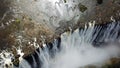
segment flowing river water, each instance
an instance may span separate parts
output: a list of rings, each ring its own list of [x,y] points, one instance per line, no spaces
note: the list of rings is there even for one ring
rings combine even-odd
[[[23,58],[22,57],[24,54],[20,48],[18,48],[18,53],[20,56],[19,58],[20,62],[18,67],[14,66],[14,65],[11,60],[14,59],[14,58],[10,52],[4,51],[0,54],[1,60],[0,64],[1,63],[0,67],[3,68],[8,68],[3,66],[10,66],[14,68],[78,68],[83,67],[87,65],[92,65],[99,66],[99,67],[103,64],[108,60],[111,58],[117,57],[116,58],[120,56],[120,34],[119,36],[120,30],[120,23],[119,21],[117,22],[113,22],[109,24],[103,25],[105,26],[98,25],[100,26],[95,26],[95,22],[91,23],[88,24],[90,25],[86,25],[83,29],[79,29],[79,28],[72,32],[71,31],[63,33],[59,39],[55,39],[52,43],[46,44],[48,43],[43,43],[43,47],[42,48],[37,45],[37,43],[36,43],[33,45],[37,48],[36,49],[35,53],[32,54],[27,57]],[[36,42],[36,39],[35,40]]]
[[[20,24],[19,19],[22,20],[20,19],[25,18],[21,16],[27,15],[30,19],[31,20],[36,22],[34,23],[28,23],[31,24],[35,24],[37,25],[42,24],[44,28],[48,28],[50,30],[54,32],[52,33],[60,34],[60,37],[49,43],[46,43],[44,39],[39,43],[42,43],[42,46],[38,44],[37,39],[39,36],[35,37],[33,42],[31,46],[35,47],[35,51],[31,54],[28,55],[24,57],[25,53],[23,51],[21,47],[22,45],[24,48],[23,44],[18,44],[21,46],[16,47],[12,46],[17,50],[17,56],[14,56],[13,52],[3,49],[3,50],[0,54],[0,68],[81,68],[85,66],[92,65],[96,66],[100,68],[108,61],[112,58],[120,58],[120,21],[115,19],[114,20],[114,16],[110,15],[112,11],[107,13],[106,12],[112,10],[110,9],[106,11],[100,11],[101,13],[97,13],[98,12],[94,10],[96,9],[100,10],[108,8],[108,6],[109,0],[107,0],[103,2],[103,0],[91,0],[93,1],[85,0],[35,0],[15,0],[11,3],[15,5],[9,8],[13,14],[14,15],[10,14],[14,17],[18,19],[17,20]],[[5,26],[3,22],[6,17],[8,13],[6,14],[1,14],[2,18],[0,22],[1,26],[0,25],[1,28],[9,26],[10,25]],[[105,20],[101,20],[108,16],[110,23],[106,24],[103,24]],[[23,30],[14,33],[18,34],[22,34],[18,32],[26,32],[31,28],[32,30],[32,26],[30,26],[30,28],[24,30],[22,26]],[[27,33],[33,32],[32,36],[34,33],[38,32],[39,28],[38,28],[34,31],[30,30],[31,31]],[[115,11],[114,9],[116,15],[120,16],[118,9],[116,9]],[[98,20],[102,22],[102,25],[97,22],[99,21],[96,21],[97,17],[97,14],[98,14]],[[85,26],[80,23],[81,26],[80,26],[76,24],[80,24],[77,22],[84,22],[82,23],[86,25]],[[9,22],[6,24],[11,24],[11,21],[16,21],[14,19]],[[94,18],[95,13],[96,15],[95,19],[92,19],[92,14]],[[68,27],[70,31],[65,31]],[[71,29],[75,27],[76,25],[77,29]],[[89,21],[90,20],[87,19],[91,19],[89,23],[85,23]],[[107,3],[107,8],[102,6],[106,6]],[[115,10],[116,5],[115,7],[112,5]],[[24,25],[24,21],[21,25]],[[22,36],[23,35],[18,36],[21,38]],[[118,5],[119,3],[114,2]],[[103,5],[99,4],[103,3]],[[0,12],[4,13],[4,11]],[[4,10],[6,11],[8,11],[9,10]],[[27,43],[31,44],[30,42]],[[0,44],[0,45],[5,46],[1,44]],[[9,7],[8,4],[7,7]],[[93,7],[96,6],[97,5],[97,7]],[[99,7],[101,8],[96,8]],[[95,25],[98,24],[100,25]]]

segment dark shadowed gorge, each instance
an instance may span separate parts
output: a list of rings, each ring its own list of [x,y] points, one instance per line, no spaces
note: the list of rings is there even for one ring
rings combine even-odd
[[[120,44],[120,1],[118,0],[0,0],[0,68],[98,68],[96,67],[105,68],[119,68],[120,60],[120,50],[119,52]],[[69,62],[74,62],[72,63]]]

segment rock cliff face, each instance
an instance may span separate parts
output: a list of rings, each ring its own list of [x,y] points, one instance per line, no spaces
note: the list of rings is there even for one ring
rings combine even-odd
[[[39,45],[43,44],[42,43],[42,40],[45,40],[46,42],[50,42],[55,38],[59,37],[60,34],[70,29],[70,28],[74,30],[75,29],[79,27],[82,27],[89,22],[94,20],[95,22],[96,20],[96,24],[103,24],[108,23],[115,20],[120,20],[120,1],[118,0],[77,0],[8,0],[0,0],[0,40],[1,38],[0,45],[0,49],[5,50],[3,49],[8,49],[10,46],[10,51],[13,46],[17,47],[21,45],[22,45],[23,51],[26,53],[24,54],[29,54],[32,48],[33,51],[34,49],[34,48],[29,46],[30,44],[28,43],[34,43],[34,41],[36,38]]]

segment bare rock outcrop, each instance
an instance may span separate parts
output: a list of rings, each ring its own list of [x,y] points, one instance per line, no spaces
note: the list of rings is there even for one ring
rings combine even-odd
[[[1,50],[10,49],[15,46],[16,47],[21,46],[26,55],[34,51],[34,47],[29,46],[35,42],[37,42],[40,46],[42,45],[42,41],[45,40],[46,42],[50,42],[55,38],[59,37],[60,34],[68,30],[69,30],[69,28],[73,29],[73,30],[79,27],[82,27],[89,22],[94,20],[95,22],[96,20],[96,24],[103,24],[111,22],[111,21],[120,20],[120,1],[118,0],[77,0],[65,0],[61,1],[57,0],[34,0],[0,0],[0,40],[1,38],[0,44],[0,48]],[[37,41],[34,40],[37,39]],[[14,49],[13,50],[14,52]]]

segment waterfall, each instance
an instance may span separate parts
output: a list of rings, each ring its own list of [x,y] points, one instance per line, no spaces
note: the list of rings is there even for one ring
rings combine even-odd
[[[14,7],[18,6],[17,9],[21,11],[19,12],[25,14],[33,20],[37,22],[38,23],[45,24],[45,26],[49,27],[54,30],[59,27],[60,27],[63,22],[65,23],[69,21],[72,21],[71,23],[69,22],[69,24],[76,24],[79,18],[83,16],[83,17],[87,15],[85,14],[90,15],[88,14],[89,12],[92,13],[94,12],[90,12],[92,8],[93,10],[96,2],[97,1],[81,0],[32,0],[26,1],[28,0],[24,1],[26,0],[15,0],[15,2],[16,6]],[[79,6],[78,5],[80,4],[84,6],[82,7],[86,7],[89,8],[85,10],[88,10],[84,12],[84,13],[79,10]]]
[[[119,57],[120,49],[120,35],[119,37],[120,29],[120,23],[118,20],[117,22],[113,22],[109,24],[103,25],[95,25],[95,22],[91,23],[90,23],[83,28],[79,28],[74,31],[69,31],[62,34],[61,34],[60,38],[54,40],[53,42],[49,43],[43,43],[43,47],[38,47],[34,53],[26,57],[22,58],[23,54],[21,50],[18,50],[19,55],[20,53],[21,59],[19,57],[20,62],[19,63],[19,67],[15,67],[11,60],[13,57],[12,53],[5,51],[4,52],[0,54],[1,62],[0,61],[1,65],[0,68],[7,68],[3,66],[11,66],[14,68],[78,68],[83,67],[87,65],[92,65],[99,66],[103,65],[106,61],[110,59],[110,58]]]

